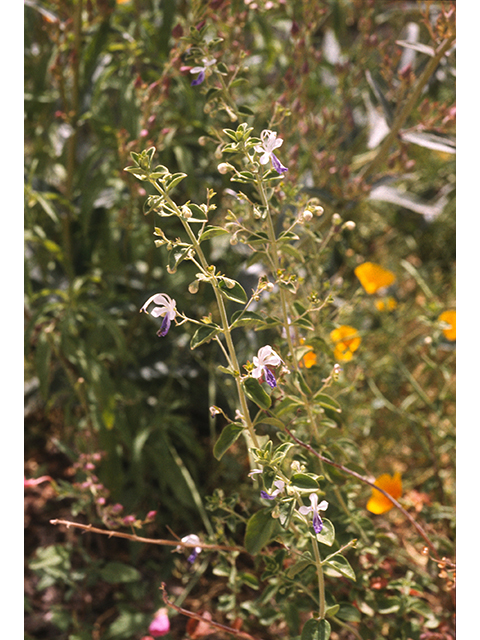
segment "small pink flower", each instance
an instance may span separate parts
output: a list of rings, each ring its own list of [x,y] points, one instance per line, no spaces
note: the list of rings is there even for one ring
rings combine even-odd
[[[135,522],[136,518],[134,515],[129,515],[123,518],[123,523],[127,525],[129,524],[133,524]]]
[[[152,510],[148,512],[146,517],[148,521],[149,520],[153,520],[155,517],[157,513],[157,511],[156,510]]]
[[[170,623],[166,608],[162,608],[157,611],[154,618],[150,624],[148,631],[154,637],[158,637],[166,635],[170,629]]]
[[[26,479],[24,476],[24,488],[27,487],[31,487],[36,486],[42,483],[47,481],[51,482],[52,478],[49,476],[42,476],[38,478],[34,478]]]

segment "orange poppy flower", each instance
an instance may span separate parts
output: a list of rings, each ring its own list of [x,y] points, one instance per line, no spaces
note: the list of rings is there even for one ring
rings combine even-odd
[[[456,341],[456,310],[446,310],[437,318],[441,321],[451,326],[448,328],[443,329],[443,333],[446,339],[450,341]]]
[[[388,296],[388,297],[380,299],[375,302],[375,307],[380,311],[391,311],[395,309],[398,305],[396,300],[392,296]]]
[[[387,287],[394,283],[397,277],[390,271],[377,264],[370,262],[365,262],[355,268],[354,272],[367,294],[374,294],[379,290]]]
[[[384,474],[378,477],[375,482],[375,485],[389,493],[394,498],[397,500],[402,494],[402,485],[401,474],[397,472],[392,476],[388,474]],[[372,495],[366,506],[367,510],[375,514],[382,514],[387,512],[394,506],[393,502],[382,493],[373,488],[372,489]]]
[[[336,360],[343,361],[348,361],[352,359],[354,353],[360,345],[361,339],[356,329],[347,325],[343,325],[333,330],[330,334],[330,339],[335,343],[334,357]]]

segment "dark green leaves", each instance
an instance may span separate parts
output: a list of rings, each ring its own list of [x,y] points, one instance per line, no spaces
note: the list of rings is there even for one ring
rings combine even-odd
[[[218,282],[218,286],[221,292],[224,297],[230,300],[241,304],[245,304],[248,300],[247,296],[243,288],[239,283],[232,279],[223,277],[219,277]]]
[[[220,460],[224,454],[236,440],[237,440],[244,428],[242,424],[238,423],[229,423],[223,430],[220,436],[216,442],[213,449],[213,453],[216,459]]]
[[[242,383],[246,394],[249,399],[253,401],[256,405],[262,409],[266,410],[270,408],[271,404],[271,398],[266,392],[256,378],[248,377]]]
[[[302,630],[301,640],[327,640],[330,638],[331,628],[330,623],[325,619],[320,620],[312,618],[306,622]]]
[[[272,517],[272,508],[264,508],[253,515],[249,520],[247,524],[244,543],[247,550],[251,555],[255,555],[260,552],[263,547],[270,542],[276,533],[277,525],[276,521]]]
[[[191,339],[190,346],[192,350],[214,338],[221,330],[219,326],[215,324],[206,324],[199,327]]]

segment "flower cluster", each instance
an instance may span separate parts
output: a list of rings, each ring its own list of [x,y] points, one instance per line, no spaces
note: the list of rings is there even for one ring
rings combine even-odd
[[[335,329],[330,334],[330,339],[335,343],[334,358],[339,361],[348,361],[352,359],[354,353],[359,347],[361,342],[361,338],[358,334],[358,331],[353,327],[346,325],[342,325]]]

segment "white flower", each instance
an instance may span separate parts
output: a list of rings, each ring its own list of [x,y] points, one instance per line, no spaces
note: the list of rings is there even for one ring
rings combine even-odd
[[[170,327],[171,321],[175,319],[177,313],[176,308],[176,302],[170,298],[167,294],[160,293],[152,296],[147,300],[140,310],[148,314],[149,313],[154,317],[164,316],[164,318],[160,330],[156,333],[160,338],[167,334]],[[147,311],[147,307],[153,302],[156,306],[150,311],[152,312]]]
[[[260,164],[264,165],[271,161],[274,169],[279,173],[285,173],[288,169],[282,165],[273,152],[277,148],[283,144],[283,139],[277,137],[277,133],[270,130],[263,130],[261,134],[261,144],[254,147],[256,152],[262,154],[259,160]]]
[[[272,389],[276,386],[276,380],[273,374],[268,367],[272,366],[275,367],[282,363],[281,359],[271,346],[267,345],[259,349],[257,356],[253,356],[253,363],[255,366],[251,373],[252,377],[258,379],[264,376],[266,381]]]
[[[316,534],[320,533],[323,527],[322,521],[318,512],[321,511],[325,511],[328,507],[328,503],[326,500],[322,500],[318,505],[318,498],[317,494],[313,493],[309,496],[311,507],[303,506],[299,507],[299,513],[306,515],[312,511],[313,517],[313,527]]]
[[[180,542],[192,544],[200,543],[199,537],[195,534],[191,534],[182,538]],[[196,546],[193,550],[190,556],[188,558],[189,563],[193,563],[197,556],[202,550],[202,547]],[[182,550],[182,546],[178,545],[175,550],[178,551]]]

